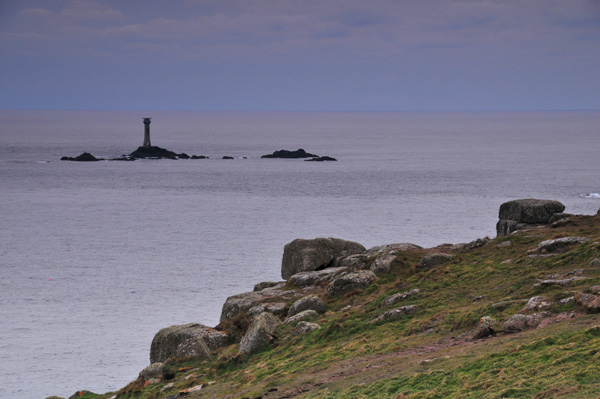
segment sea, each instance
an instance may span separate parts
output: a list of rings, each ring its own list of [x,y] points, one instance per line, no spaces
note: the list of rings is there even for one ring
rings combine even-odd
[[[359,242],[366,247],[407,241],[428,248],[444,243],[468,242],[485,236],[494,237],[499,205],[519,197],[561,200],[569,213],[595,214],[600,207],[600,111],[478,112],[278,112],[73,111],[53,110],[0,110],[0,398],[42,399],[50,395],[68,397],[82,388],[100,393],[115,391],[134,380],[149,361],[150,344],[155,333],[166,326],[194,322],[216,326],[226,297],[251,290],[258,281],[279,281],[283,245],[297,238],[336,237]],[[140,160],[132,162],[105,161],[88,163],[63,161],[59,158],[89,152],[99,158],[114,158],[131,152],[143,143],[143,117],[151,117],[151,144],[180,153],[209,156],[201,160]],[[297,150],[334,157],[338,162],[309,162],[287,159],[260,159],[278,149]]]

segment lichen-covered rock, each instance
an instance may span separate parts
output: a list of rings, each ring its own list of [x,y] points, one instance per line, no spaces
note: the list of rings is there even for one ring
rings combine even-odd
[[[552,315],[548,312],[543,312],[535,314],[529,315],[517,314],[512,316],[503,323],[502,327],[504,331],[509,332],[518,332],[523,331],[529,329],[535,328],[541,323],[543,319]]]
[[[488,237],[484,238],[477,239],[466,244],[461,248],[461,252],[468,252],[472,250],[483,246],[488,243],[490,240]]]
[[[337,257],[333,262],[333,266],[335,267],[356,269],[363,268],[369,257],[364,253],[359,254],[355,254],[347,256]],[[326,270],[328,269],[323,269]]]
[[[232,319],[238,314],[248,312],[251,308],[274,298],[280,298],[286,301],[302,295],[296,292],[288,290],[280,290],[275,287],[267,288],[260,291],[256,291],[239,294],[228,297],[223,306],[220,319],[221,322]]]
[[[321,269],[335,265],[331,263],[337,258],[364,252],[365,248],[360,244],[355,242],[334,238],[317,238],[308,240],[304,239],[297,239],[285,245],[282,262],[281,275],[286,280],[296,273]]]
[[[584,243],[590,240],[589,238],[585,237],[562,237],[562,238],[547,240],[542,242],[536,247],[529,251],[530,254],[536,254],[557,253],[561,252],[572,246]]]
[[[391,251],[391,252],[383,254],[377,257],[371,266],[370,270],[377,274],[384,273],[388,273],[391,271],[391,267],[396,258],[397,251]]]
[[[391,306],[401,301],[414,296],[420,293],[420,289],[412,289],[412,290],[402,293],[398,293],[394,294],[387,298],[383,301],[381,307],[386,307]]]
[[[491,336],[495,334],[495,326],[497,322],[493,317],[489,316],[483,316],[480,320],[478,327],[473,335],[473,339],[480,339],[485,338]]]
[[[576,301],[589,313],[595,313],[600,312],[600,297],[596,295],[584,293],[578,293],[575,297]]]
[[[305,321],[300,321],[297,325],[295,331],[298,334],[306,334],[319,329],[322,327],[318,324]]]
[[[276,316],[282,315],[285,313],[285,309],[287,305],[285,302],[269,302],[271,303],[266,303],[254,306],[248,310],[248,317],[251,319],[259,315],[264,312],[268,312]]]
[[[383,313],[374,320],[375,322],[379,321],[383,321],[385,322],[397,320],[405,316],[413,314],[418,311],[418,307],[415,305],[409,305],[387,311]]]
[[[150,359],[150,363],[164,362],[173,357],[184,357],[197,356],[210,357],[211,350],[227,345],[228,341],[227,334],[198,323],[190,323],[188,324],[171,326],[160,330],[155,336],[151,344]]]
[[[313,294],[314,295],[309,295],[302,298],[293,303],[288,312],[288,317],[293,316],[303,311],[308,310],[313,310],[319,313],[323,313],[325,310],[325,304],[318,296]]]
[[[288,281],[289,283],[301,288],[312,286],[320,286],[331,281],[333,279],[338,275],[348,270],[348,267],[334,267],[316,271],[295,273]]]
[[[285,285],[285,281],[281,282],[281,281],[277,282],[267,281],[266,282],[262,282],[255,285],[253,289],[253,291],[261,291],[264,289],[273,288],[277,289],[281,288]]]
[[[548,223],[554,214],[563,212],[565,207],[562,203],[552,200],[530,199],[520,199],[503,203],[500,207],[499,212],[499,219],[510,220],[525,223],[535,224],[542,223]]]
[[[558,285],[561,286],[568,286],[572,284],[577,281],[590,279],[587,277],[576,276],[563,279],[552,279],[540,280],[538,283],[534,284],[534,287],[539,288],[549,287]]]
[[[164,364],[160,362],[156,362],[158,363],[153,363],[148,366],[142,370],[139,374],[139,377],[143,379],[143,381],[146,381],[152,379],[158,378],[162,378],[163,371],[164,367]]]
[[[375,274],[371,271],[360,270],[359,271],[340,275],[331,281],[331,282],[327,287],[326,292],[331,295],[341,295],[356,290],[361,290],[366,288],[374,282],[377,278]]]
[[[452,256],[447,254],[441,253],[435,253],[433,254],[429,254],[422,258],[417,268],[423,270],[432,268],[448,262],[452,259]]]
[[[271,313],[265,312],[254,318],[248,330],[240,342],[239,352],[243,354],[248,354],[253,353],[268,343],[274,340],[276,328],[281,324],[281,321]]]
[[[292,316],[288,317],[284,320],[284,324],[293,324],[298,322],[301,321],[313,319],[318,317],[318,313],[316,311],[309,309],[310,310],[305,310],[299,313]]]
[[[557,201],[534,199],[521,199],[519,200],[509,201],[501,205],[499,211],[499,220],[496,226],[498,236],[503,236],[508,235],[515,231],[536,226],[542,224],[548,224],[554,214],[563,212],[565,208],[564,205]]]
[[[543,296],[536,296],[531,298],[530,298],[527,303],[523,308],[521,311],[524,312],[532,311],[536,311],[549,308],[551,306],[552,302],[545,297]]]
[[[366,256],[371,256],[378,255],[391,252],[406,251],[421,249],[423,248],[415,244],[409,243],[394,243],[392,244],[388,244],[380,246],[376,246],[368,249],[366,252]]]

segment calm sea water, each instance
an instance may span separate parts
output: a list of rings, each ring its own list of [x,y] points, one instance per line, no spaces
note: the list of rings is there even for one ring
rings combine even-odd
[[[469,241],[484,236],[494,236],[499,204],[510,199],[534,197],[560,200],[569,212],[591,214],[599,210],[600,200],[581,196],[600,192],[598,157],[600,146],[600,112],[402,113],[246,113],[33,111],[1,110],[0,115],[0,354],[0,398],[42,398],[54,394],[67,397],[80,388],[103,392],[117,389],[132,381],[149,362],[149,347],[154,334],[163,327],[192,321],[216,326],[225,297],[250,290],[256,282],[280,279],[280,263],[284,244],[296,238],[337,237],[360,242],[367,247],[395,242],[410,242],[425,246]],[[210,156],[209,160],[76,163],[58,161],[62,155],[75,156],[84,151],[108,158],[131,152],[142,143],[144,116],[152,117],[152,144],[178,152]],[[260,159],[261,155],[281,149],[299,149],[340,159],[332,163]],[[221,160],[224,155],[247,159]]]

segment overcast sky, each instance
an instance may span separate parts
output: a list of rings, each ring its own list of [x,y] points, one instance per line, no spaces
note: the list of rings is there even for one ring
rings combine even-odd
[[[437,110],[600,109],[600,0],[517,0],[513,1],[427,0],[126,0],[0,0],[0,108],[223,110]]]

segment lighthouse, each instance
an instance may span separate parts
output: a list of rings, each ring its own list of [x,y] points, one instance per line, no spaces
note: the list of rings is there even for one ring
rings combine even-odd
[[[150,136],[150,128],[151,118],[147,118],[145,117],[143,118],[144,128],[144,136],[143,147],[147,148],[151,147]]]

